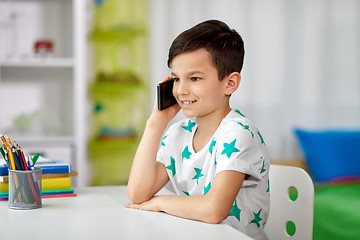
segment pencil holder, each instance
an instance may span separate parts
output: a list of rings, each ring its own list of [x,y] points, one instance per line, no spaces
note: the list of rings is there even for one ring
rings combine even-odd
[[[23,170],[9,170],[9,198],[8,207],[12,209],[31,209],[40,208],[42,205],[42,168],[35,168],[32,170],[27,171]]]

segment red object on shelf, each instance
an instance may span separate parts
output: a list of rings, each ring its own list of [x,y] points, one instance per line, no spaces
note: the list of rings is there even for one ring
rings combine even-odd
[[[36,54],[45,54],[52,53],[54,49],[54,44],[52,40],[39,40],[34,43],[34,50]]]

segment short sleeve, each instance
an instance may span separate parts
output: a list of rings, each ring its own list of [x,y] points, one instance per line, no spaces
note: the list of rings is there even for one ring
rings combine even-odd
[[[246,182],[246,185],[251,185],[256,184],[262,180],[261,173],[263,165],[263,159],[256,130],[249,125],[234,121],[228,122],[223,131],[219,135],[216,140],[216,174],[222,171],[229,170],[237,171],[246,174],[250,176]]]
[[[168,143],[169,138],[168,137],[168,132],[166,132],[163,137],[162,139],[158,150],[157,153],[156,161],[161,163],[165,165],[166,163],[165,159],[166,151]]]
[[[175,150],[176,152],[176,147],[174,144],[174,142],[178,143],[180,138],[181,140],[182,138],[183,133],[180,131],[183,124],[183,121],[172,124],[167,130],[166,130],[161,140],[159,148],[157,152],[157,156],[156,161],[161,163],[165,165],[165,166],[169,164],[170,160],[170,153],[174,153]]]

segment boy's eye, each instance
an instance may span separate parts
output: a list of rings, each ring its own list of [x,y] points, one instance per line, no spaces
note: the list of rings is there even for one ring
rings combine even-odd
[[[195,82],[200,80],[200,78],[198,77],[192,77],[191,80]]]
[[[172,78],[174,81],[175,82],[179,82],[181,80],[178,78],[174,78],[176,77]]]

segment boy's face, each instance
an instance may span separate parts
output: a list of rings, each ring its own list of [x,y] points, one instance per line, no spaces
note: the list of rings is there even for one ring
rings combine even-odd
[[[198,117],[206,116],[210,114],[223,111],[224,107],[228,107],[228,97],[225,93],[226,81],[220,81],[218,78],[218,74],[217,70],[211,61],[211,56],[205,48],[202,48],[197,50],[180,54],[174,58],[171,64],[172,70],[172,75],[174,79],[173,95],[174,95],[182,109],[184,114],[188,117]]]

